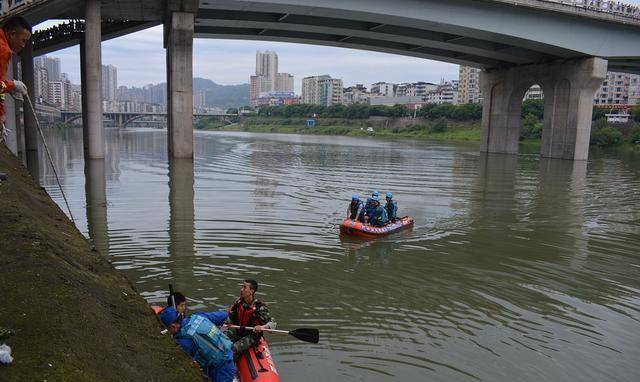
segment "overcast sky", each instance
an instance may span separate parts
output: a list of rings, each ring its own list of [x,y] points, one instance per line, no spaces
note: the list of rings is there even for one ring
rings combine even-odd
[[[226,85],[248,83],[249,76],[255,72],[255,51],[274,50],[279,56],[279,71],[293,74],[295,78],[295,91],[300,92],[302,78],[307,76],[325,74],[342,79],[345,86],[362,83],[368,86],[372,83],[382,81],[397,83],[421,81],[438,82],[442,79],[458,79],[458,66],[451,64],[429,60],[374,52],[300,44],[231,40],[196,39],[194,43],[194,76],[210,79],[217,83]],[[146,84],[165,82],[165,51],[162,44],[162,27],[159,26],[104,42],[102,46],[102,63],[116,65],[118,71],[118,84],[128,86],[142,86]],[[61,58],[62,71],[68,73],[72,83],[80,83],[79,47],[75,46],[48,55]],[[51,25],[51,22],[36,27],[36,29]],[[640,4],[640,0],[625,3]]]

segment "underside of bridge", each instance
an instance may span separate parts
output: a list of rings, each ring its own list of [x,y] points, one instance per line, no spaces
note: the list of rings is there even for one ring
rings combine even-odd
[[[608,64],[610,70],[640,73],[640,21],[618,19],[548,3],[528,0],[499,1],[481,0],[450,0],[445,2],[433,0],[323,0],[127,0],[111,1],[87,0],[86,4],[99,4],[99,20],[123,20],[122,24],[95,28],[96,16],[89,17],[91,8],[76,0],[43,0],[30,3],[19,12],[34,23],[53,18],[91,20],[91,36],[69,36],[68,40],[83,39],[83,73],[97,79],[100,53],[94,49],[100,40],[161,23],[165,26],[164,40],[167,56],[169,149],[172,157],[188,158],[193,156],[192,116],[192,38],[218,38],[290,42],[369,50],[436,60],[484,68],[483,151],[513,153],[518,147],[512,136],[520,128],[511,105],[521,102],[521,76],[545,86],[546,107],[556,108],[545,121],[542,155],[570,159],[586,159],[585,149],[581,144],[589,134],[591,109],[583,105],[596,89],[592,84],[601,80],[601,69]],[[95,114],[97,89],[83,87],[83,101],[88,98],[89,114]],[[59,47],[61,43],[49,41],[40,51]],[[92,145],[95,157],[101,156],[97,141],[89,141]]]

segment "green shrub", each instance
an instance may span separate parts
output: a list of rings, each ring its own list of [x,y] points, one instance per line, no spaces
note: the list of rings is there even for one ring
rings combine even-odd
[[[522,107],[521,116],[524,118],[532,113],[539,121],[543,118],[544,112],[544,99],[528,99],[523,102]]]
[[[636,145],[640,145],[640,126],[635,126],[631,132],[629,142]]]
[[[429,131],[431,133],[442,133],[446,131],[448,127],[447,121],[445,117],[441,117],[431,124]]]
[[[623,141],[623,136],[621,132],[615,128],[609,125],[606,120],[602,119],[596,121],[594,128],[592,130],[590,140],[590,144],[601,147],[620,145]]]
[[[522,122],[520,134],[520,140],[531,139],[540,139],[542,136],[543,124],[539,120],[537,116],[531,113],[526,115]]]

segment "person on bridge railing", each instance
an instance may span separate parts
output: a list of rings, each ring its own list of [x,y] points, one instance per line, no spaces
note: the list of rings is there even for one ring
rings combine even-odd
[[[4,123],[5,116],[4,101],[5,94],[10,93],[16,99],[22,101],[22,97],[27,94],[27,88],[23,81],[7,79],[7,75],[12,56],[18,53],[25,47],[31,36],[31,26],[23,17],[13,17],[5,22],[0,32],[0,143],[6,139],[7,133]]]

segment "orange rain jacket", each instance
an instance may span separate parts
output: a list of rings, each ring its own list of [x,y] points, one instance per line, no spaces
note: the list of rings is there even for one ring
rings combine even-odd
[[[13,53],[14,53],[9,46],[4,30],[0,29],[0,123],[4,121],[5,114],[4,103],[5,94],[11,92],[14,87],[14,82],[6,78]]]

